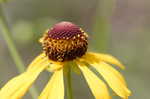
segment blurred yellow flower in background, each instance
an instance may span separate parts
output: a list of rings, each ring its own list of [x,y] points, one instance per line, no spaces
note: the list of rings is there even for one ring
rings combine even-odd
[[[64,99],[64,73],[68,71],[66,70],[71,67],[75,71],[81,71],[85,78],[95,98],[96,99],[111,99],[107,86],[90,68],[94,68],[99,74],[101,74],[104,79],[112,89],[117,95],[124,99],[128,99],[128,95],[129,97],[131,93],[130,91],[127,87],[127,85],[122,75],[109,64],[114,64],[118,66],[123,69],[124,67],[117,59],[110,55],[91,52],[87,52],[88,43],[87,40],[88,36],[87,35],[82,29],[75,25],[70,22],[61,22],[57,24],[53,27],[54,28],[49,29],[40,40],[42,44],[43,48],[43,52],[38,56],[33,61],[29,66],[25,72],[9,81],[0,91],[0,99],[18,99],[22,98],[37,78],[40,73],[45,70],[47,70],[51,72],[53,72],[53,74],[50,80],[38,98],[39,99]],[[74,62],[76,67],[71,66]],[[68,63],[73,62],[70,64]]]

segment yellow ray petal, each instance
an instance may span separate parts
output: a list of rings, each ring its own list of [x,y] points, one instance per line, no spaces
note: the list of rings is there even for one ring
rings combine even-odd
[[[29,65],[26,71],[29,72],[31,72],[32,74],[32,72],[37,70],[38,68],[39,70],[39,67],[43,66],[41,67],[46,66],[48,68],[49,65],[50,67],[51,63],[50,64],[47,58],[44,58],[38,61],[37,62],[37,63]],[[35,66],[32,66],[33,65]]]
[[[55,71],[53,75],[52,76],[52,77],[48,83],[39,97],[39,99],[64,99],[64,89],[63,74],[63,69],[57,71]]]
[[[22,95],[23,97],[24,95],[29,88],[30,88],[32,83],[26,80],[23,82],[27,82],[23,84],[24,85],[19,87],[21,88],[17,89],[13,94],[12,92],[11,99],[21,99]],[[31,76],[30,79],[34,79],[36,78]],[[28,77],[29,77],[29,76],[28,75]]]
[[[105,70],[109,73],[111,73],[117,77],[118,77],[119,80],[125,85],[126,85],[126,83],[124,78],[120,72],[119,72],[111,66],[108,64],[104,62],[101,62],[108,65],[102,65]],[[95,64],[89,64],[96,67],[94,68],[99,68],[100,65],[97,63],[93,63]]]
[[[96,64],[95,63],[94,68],[96,68],[96,69],[104,78],[107,82],[109,86],[113,89],[115,93],[124,99],[125,99],[129,98],[127,97],[130,96],[131,93],[129,89],[127,88],[124,80],[120,73],[116,71],[116,70],[112,68],[107,64],[103,62],[98,63],[100,64]]]
[[[81,64],[80,63],[79,67],[81,70],[90,88],[92,92],[96,99],[111,99],[111,97],[110,97],[108,92],[107,87],[104,82],[100,80],[97,76],[88,69],[89,68],[85,66]]]
[[[46,60],[45,57],[46,57],[45,53],[42,53],[39,55],[29,64],[28,69],[33,68],[31,67],[37,66],[35,65],[41,61]]]
[[[25,72],[9,81],[0,91],[0,99],[18,99],[22,97],[30,87],[32,84],[36,79],[40,73],[41,72],[47,67],[47,65],[43,65],[39,63],[40,65],[41,66],[36,66],[33,68],[31,68]],[[14,97],[16,98],[13,98]]]
[[[64,64],[62,63],[63,64],[56,63],[58,64],[53,63],[55,64],[52,64],[46,69],[50,72],[54,72],[58,70],[63,68]]]
[[[88,58],[93,57],[95,57],[95,59],[98,59],[102,61],[106,62],[117,65],[118,66],[123,69],[125,68],[119,61],[119,60],[112,56],[111,55],[98,53],[88,52],[84,57]]]
[[[63,63],[60,62],[56,62],[49,59],[45,54],[46,53],[42,53],[34,59],[28,67],[29,71],[30,69],[31,68],[36,67],[36,64],[43,61],[43,63],[47,64],[48,62],[51,66],[51,64],[56,64],[61,65]]]

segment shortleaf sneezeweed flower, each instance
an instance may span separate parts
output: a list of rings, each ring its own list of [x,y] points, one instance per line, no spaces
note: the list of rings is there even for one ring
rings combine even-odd
[[[53,72],[53,74],[50,80],[39,97],[39,99],[64,99],[64,86],[63,75],[66,70],[69,66],[75,71],[79,71],[80,70],[83,74],[88,84],[91,91],[95,97],[95,99],[111,99],[111,98],[108,91],[107,86],[89,67],[95,68],[96,71],[102,75],[103,78],[117,95],[124,99],[127,99],[131,92],[130,91],[127,87],[126,83],[122,75],[109,64],[114,64],[120,67],[120,68],[124,68],[124,66],[115,58],[114,57],[107,54],[96,53],[92,52],[87,52],[88,43],[87,40],[88,36],[82,29],[75,25],[69,22],[62,22],[53,26],[52,28],[45,32],[44,36],[39,40],[42,44],[43,48],[43,52],[36,58],[33,61],[29,66],[25,72],[9,81],[0,91],[0,99],[20,99],[27,91],[31,86],[38,76],[42,71],[47,70]],[[67,64],[71,62],[77,65],[68,65]]]

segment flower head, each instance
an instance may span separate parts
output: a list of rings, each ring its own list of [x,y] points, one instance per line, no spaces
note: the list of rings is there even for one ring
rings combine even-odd
[[[87,40],[87,36],[85,32],[83,31],[77,26],[69,22],[61,22],[57,24],[53,27],[54,28],[49,29],[44,35],[42,39],[40,40],[43,46],[43,49],[46,54],[49,58],[50,59],[56,61],[60,61],[60,62],[72,60],[83,55],[84,55],[87,50],[87,44],[88,46]]]
[[[124,99],[128,99],[128,97],[131,93],[129,89],[128,90],[127,85],[123,77],[117,70],[113,68],[110,64],[116,64],[114,65],[121,67],[119,68],[124,68],[124,66],[115,58],[114,57],[107,54],[96,53],[92,52],[87,52],[88,44],[87,39],[88,37],[86,33],[80,28],[76,25],[70,22],[60,22],[52,27],[52,28],[48,30],[40,40],[42,44],[43,48],[43,52],[38,56],[33,61],[29,66],[25,72],[9,81],[0,91],[0,99],[18,99],[22,98],[27,91],[31,86],[41,72],[45,70],[49,70],[49,71],[53,72],[53,74],[50,80],[44,89],[39,97],[39,99],[64,99],[64,80],[63,82],[64,77],[63,72],[65,72],[65,68],[69,68],[67,67],[71,65],[65,65],[70,62],[76,63],[75,67],[76,67],[81,71],[85,78],[95,98],[96,99],[111,99],[110,95],[109,94],[107,86],[89,67],[90,66],[96,70],[100,74],[101,74],[104,79],[107,83],[117,95]],[[73,67],[72,69],[76,71]],[[89,64],[88,66],[86,65]]]

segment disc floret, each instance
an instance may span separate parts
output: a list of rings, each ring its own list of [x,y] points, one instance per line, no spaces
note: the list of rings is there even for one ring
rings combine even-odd
[[[41,41],[43,48],[44,51],[49,58],[50,59],[56,61],[60,61],[60,62],[72,60],[78,57],[80,57],[84,55],[87,50],[88,43],[87,40],[87,34],[80,28],[76,25],[70,22],[61,22],[55,25],[45,33],[41,40]]]

